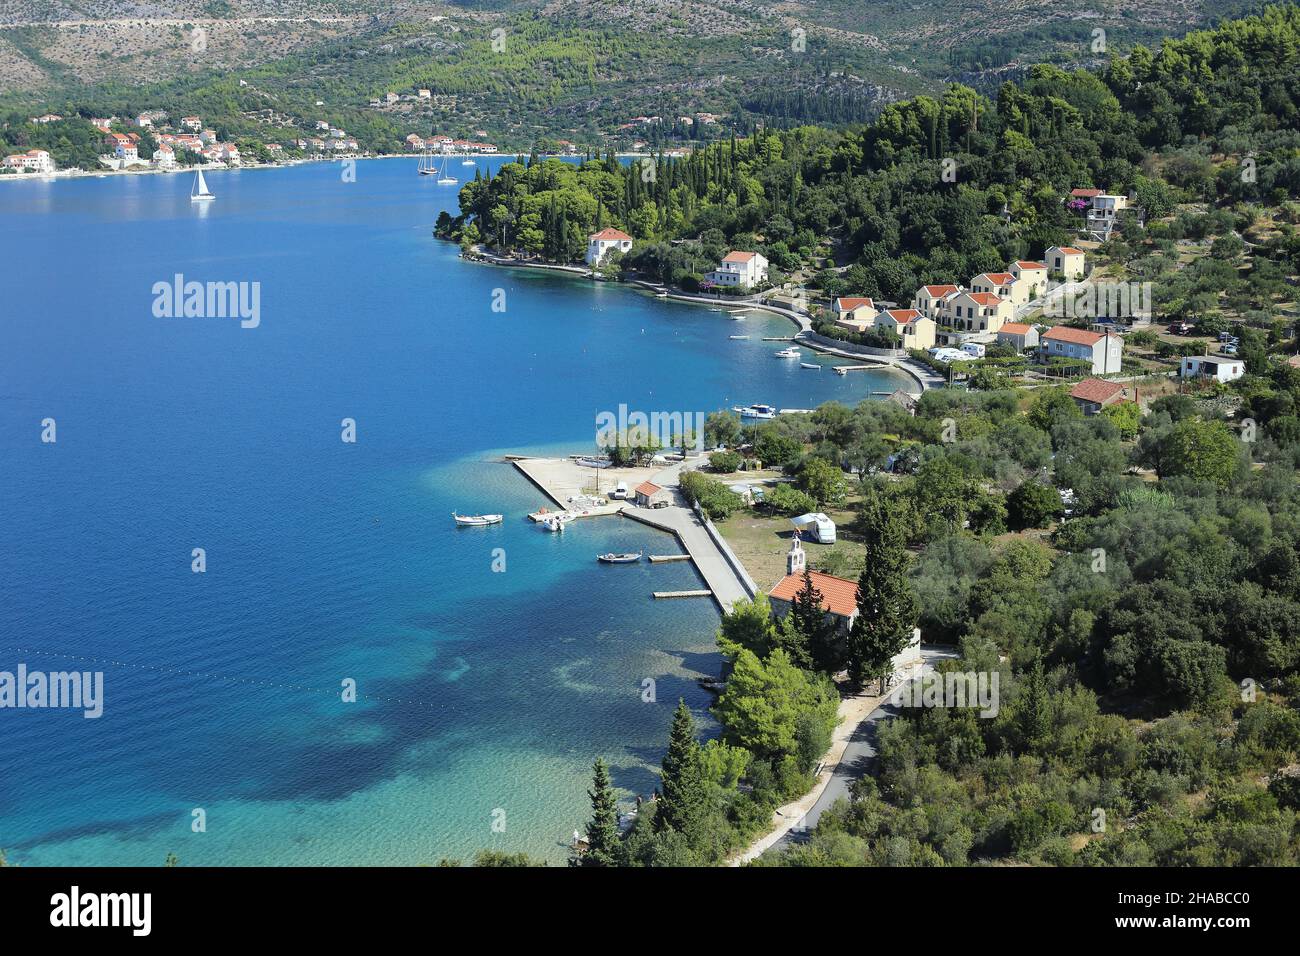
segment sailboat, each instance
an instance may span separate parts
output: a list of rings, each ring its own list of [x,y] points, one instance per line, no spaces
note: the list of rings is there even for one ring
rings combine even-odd
[[[205,179],[201,170],[198,170],[193,184],[190,198],[192,202],[210,201],[215,199],[215,195],[209,191]]]
[[[432,175],[438,172],[437,166],[431,153],[426,151],[421,154],[418,166],[418,171],[419,175]]]
[[[440,185],[449,185],[458,183],[458,179],[450,174],[448,167],[449,157],[444,155],[443,163],[439,171],[439,176],[436,182]]]

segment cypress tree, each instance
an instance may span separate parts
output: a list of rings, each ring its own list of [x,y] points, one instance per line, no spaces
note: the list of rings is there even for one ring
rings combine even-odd
[[[593,807],[593,816],[586,829],[588,847],[581,859],[582,866],[617,866],[621,857],[621,845],[615,797],[607,767],[603,759],[598,757],[593,764],[593,786],[588,792]]]
[[[907,551],[903,526],[881,494],[873,489],[864,502],[862,511],[866,542],[866,563],[858,581],[857,600],[858,614],[850,631],[848,642],[848,668],[851,679],[860,685],[868,676],[880,679],[883,692],[883,678],[887,676],[892,658],[907,646],[919,613],[918,604],[906,577],[911,558]]]
[[[707,805],[707,790],[699,744],[696,740],[693,717],[682,699],[674,713],[668,748],[662,763],[661,792],[654,821],[654,829],[657,834],[672,829],[692,839],[695,835]]]

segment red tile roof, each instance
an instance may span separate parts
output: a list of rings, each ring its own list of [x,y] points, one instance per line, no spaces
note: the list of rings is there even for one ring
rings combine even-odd
[[[1015,277],[1009,273],[986,273],[976,278],[987,278],[994,285],[1007,285],[1015,282]]]
[[[1032,330],[1033,326],[1028,324],[1020,323],[1004,323],[1001,327],[1000,332],[1005,332],[1020,335],[1025,334]]]
[[[621,231],[611,227],[608,227],[596,233],[590,235],[588,240],[605,241],[609,241],[613,240],[622,241],[631,241],[632,237]]]
[[[1088,378],[1080,382],[1071,389],[1070,396],[1078,400],[1102,404],[1124,392],[1124,384],[1093,378]]]
[[[993,306],[998,304],[1003,301],[1000,297],[993,293],[973,292],[968,294],[970,299],[983,306]]]
[[[1102,194],[1103,190],[1092,188],[1076,188],[1071,191],[1072,196],[1084,198],[1092,198]]]
[[[852,616],[857,608],[857,582],[814,571],[809,571],[813,586],[822,593],[822,608],[834,614],[846,617]],[[770,597],[791,602],[803,587],[803,572],[787,575],[770,591]]]
[[[1038,270],[1045,271],[1047,267],[1044,263],[1035,261],[1018,260],[1014,265],[1020,268],[1021,271],[1031,271]]]
[[[918,318],[921,317],[921,313],[913,309],[897,309],[895,310],[886,310],[883,314],[898,324],[905,324]]]
[[[939,285],[927,285],[921,287],[921,291],[932,297],[942,297],[960,291],[956,285],[948,284],[941,284]]]
[[[836,297],[834,304],[838,311],[847,311],[854,310],[864,305],[869,307],[874,308],[874,302],[872,298],[866,297]]]
[[[1072,247],[1059,247],[1062,253],[1068,255],[1081,255],[1083,254],[1082,250]]]
[[[647,496],[651,496],[658,492],[663,490],[661,487],[649,481],[644,481],[635,488],[635,493]]]
[[[1103,334],[1095,332],[1064,326],[1055,326],[1043,335],[1042,339],[1051,339],[1075,344],[1091,346],[1103,338]]]
[[[725,262],[736,262],[741,263],[750,261],[757,254],[752,252],[746,252],[734,251],[727,254],[722,261]]]

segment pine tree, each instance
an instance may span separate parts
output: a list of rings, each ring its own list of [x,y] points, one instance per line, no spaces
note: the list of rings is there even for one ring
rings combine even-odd
[[[1050,732],[1052,720],[1052,705],[1042,667],[1041,661],[1035,661],[1033,668],[1023,678],[1024,684],[1017,701],[1016,714],[1016,724],[1026,748],[1029,749],[1043,742]]]
[[[888,675],[892,658],[907,647],[919,613],[918,604],[906,577],[911,558],[906,549],[903,526],[880,493],[873,489],[863,503],[862,514],[867,544],[865,565],[858,582],[857,600],[858,614],[850,631],[848,642],[848,668],[851,679],[860,685],[867,677],[877,677],[881,682]]]
[[[593,816],[586,828],[588,846],[580,861],[582,866],[617,866],[621,858],[621,845],[615,797],[607,767],[603,759],[598,757],[593,764],[593,786],[588,792],[593,807]]]
[[[662,763],[661,797],[657,802],[654,829],[657,834],[672,829],[692,840],[697,834],[706,809],[708,796],[699,744],[696,740],[694,720],[684,700],[680,700],[674,714],[668,748]]]
[[[811,669],[815,666],[811,650],[813,641],[826,626],[822,592],[814,586],[810,573],[805,567],[802,587],[792,600],[790,610],[785,622],[789,625],[787,635],[777,643],[784,648],[794,664],[803,669]]]

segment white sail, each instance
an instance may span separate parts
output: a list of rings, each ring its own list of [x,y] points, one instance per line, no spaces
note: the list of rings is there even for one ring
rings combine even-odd
[[[201,170],[196,172],[196,178],[192,188],[191,201],[210,200],[216,197],[209,191],[205,179]]]

